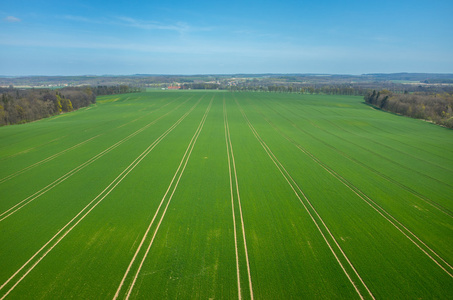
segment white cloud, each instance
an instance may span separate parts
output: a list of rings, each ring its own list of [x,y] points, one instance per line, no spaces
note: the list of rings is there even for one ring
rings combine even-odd
[[[141,20],[129,17],[117,17],[109,19],[92,19],[84,17],[71,15],[65,15],[63,18],[67,20],[78,22],[109,25],[131,27],[147,30],[162,30],[175,31],[181,33],[192,31],[205,31],[210,29],[204,28],[195,28],[184,22],[177,22],[173,24],[165,24],[160,22],[154,21],[149,21]]]
[[[209,29],[203,28],[195,28],[184,22],[178,22],[171,24],[165,24],[160,22],[154,21],[148,21],[136,19],[128,17],[118,17],[119,23],[118,25],[124,26],[133,27],[146,30],[162,30],[175,31],[181,33],[181,34],[187,32],[192,31],[196,31],[207,30]]]
[[[18,18],[13,16],[6,16],[8,17],[4,18],[4,21],[12,23],[19,22],[21,22],[21,19]]]
[[[25,36],[19,37],[4,33],[0,33],[0,45],[11,46],[55,48],[90,49],[102,51],[109,51],[113,50],[139,52],[143,53],[154,54],[195,55],[199,57],[204,55],[218,57],[216,56],[224,57],[231,56],[236,58],[241,56],[265,59],[281,59],[285,57],[293,59],[328,57],[347,57],[351,49],[334,48],[330,47],[304,46],[297,46],[286,43],[286,44],[244,42],[244,41],[235,42],[230,40],[213,39],[200,37],[181,40],[180,39],[172,40],[159,40],[155,39],[149,40],[124,39],[110,38],[105,36],[100,38],[86,36],[80,39],[75,39],[71,36],[63,34],[53,33],[46,34],[44,39],[42,36]]]
[[[72,21],[82,22],[93,23],[98,23],[100,22],[95,22],[94,20],[86,18],[87,17],[76,16],[70,15],[66,15],[62,17],[64,19]]]

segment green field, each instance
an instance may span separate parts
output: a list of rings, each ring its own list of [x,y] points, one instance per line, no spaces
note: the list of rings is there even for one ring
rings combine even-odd
[[[362,97],[270,93],[174,91],[151,91],[144,93],[98,97],[97,105],[32,123],[0,128],[0,299],[176,299],[441,299],[451,299],[453,290],[453,131],[425,122],[378,111],[364,104]]]

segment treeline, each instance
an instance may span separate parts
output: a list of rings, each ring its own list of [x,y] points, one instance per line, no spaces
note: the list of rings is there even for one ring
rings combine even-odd
[[[256,91],[267,92],[290,93],[315,94],[342,95],[357,95],[362,96],[366,94],[368,90],[347,85],[323,85],[319,86],[305,85],[262,85],[244,84],[239,85],[230,86],[226,89],[233,91]]]
[[[127,85],[101,85],[99,86],[91,87],[92,90],[95,95],[109,95],[118,94],[131,93],[140,92],[144,91],[144,89],[139,87],[135,87]]]
[[[87,87],[83,88],[70,88],[57,90],[39,89],[16,89],[11,87],[6,89],[4,88],[0,89],[1,96],[0,109],[0,125],[4,125],[24,123],[34,121],[54,115],[75,110],[89,105],[96,102],[96,97],[91,88]]]
[[[25,123],[37,120],[58,114],[75,110],[96,103],[96,95],[105,95],[136,92],[142,91],[142,89],[125,85],[116,85],[114,86],[100,86],[92,87],[88,86],[82,87],[69,87],[55,90],[47,89],[19,89],[11,87],[7,88],[0,88],[0,126],[5,125]]]
[[[210,90],[217,89],[221,89],[221,85],[216,83],[185,83],[180,86],[180,89],[201,89]]]
[[[422,119],[431,121],[435,123],[449,128],[453,128],[453,93],[432,94],[424,93],[411,93],[396,94],[386,90],[378,91],[374,90],[368,93],[364,98],[366,102],[383,110],[392,112],[414,118]]]

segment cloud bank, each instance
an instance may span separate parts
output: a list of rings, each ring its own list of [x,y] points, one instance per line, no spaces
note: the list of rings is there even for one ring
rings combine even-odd
[[[8,16],[4,18],[4,21],[11,23],[21,22],[21,19],[18,18],[13,16]]]

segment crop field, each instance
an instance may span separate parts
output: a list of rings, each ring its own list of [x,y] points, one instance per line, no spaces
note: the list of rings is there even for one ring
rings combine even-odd
[[[153,91],[149,92],[99,97],[96,105],[32,123],[0,128],[0,299],[292,299],[450,299],[453,295],[453,131],[425,122],[383,112],[366,105],[361,97],[215,91]]]

